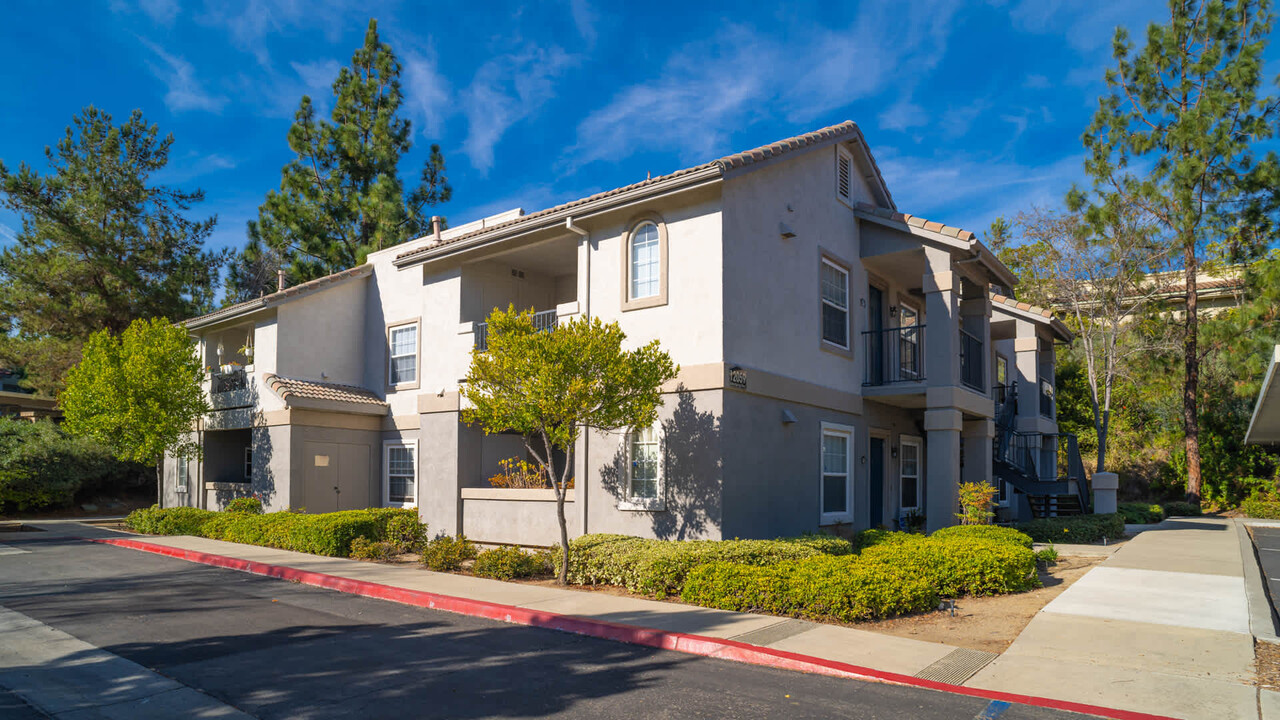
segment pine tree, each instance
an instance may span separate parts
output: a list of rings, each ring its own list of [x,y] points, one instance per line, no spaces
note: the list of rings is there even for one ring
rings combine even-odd
[[[262,271],[274,265],[285,269],[291,285],[359,265],[367,254],[425,234],[431,221],[427,208],[449,200],[451,192],[440,147],[434,144],[422,170],[419,185],[407,194],[397,172],[400,158],[411,149],[411,122],[397,116],[402,102],[401,67],[389,45],[379,39],[376,20],[370,21],[363,46],[354,53],[350,66],[342,69],[333,85],[334,105],[328,121],[318,118],[310,97],[304,95],[287,139],[297,157],[283,168],[280,190],[269,192],[257,219],[248,225],[249,243],[241,255],[228,290],[228,300],[243,299],[274,289],[275,273]]]
[[[0,188],[5,206],[22,216],[22,226],[15,243],[0,253],[0,316],[11,329],[0,337],[0,364],[26,368],[27,384],[43,394],[57,394],[66,369],[77,361],[83,341],[99,329],[120,333],[135,319],[158,316],[189,317],[210,308],[224,256],[203,249],[217,217],[191,221],[184,216],[204,194],[149,183],[150,176],[166,166],[174,137],[161,135],[136,109],[125,124],[115,126],[110,115],[90,105],[77,116],[55,148],[45,148],[49,172],[43,176],[24,163],[13,173],[0,162]]]
[[[1277,115],[1277,99],[1258,95],[1262,85],[1263,56],[1271,26],[1269,0],[1170,0],[1170,22],[1148,26],[1145,46],[1137,51],[1124,28],[1117,28],[1113,51],[1118,67],[1106,73],[1109,94],[1101,98],[1091,126],[1085,134],[1086,170],[1101,193],[1112,193],[1154,217],[1171,246],[1181,254],[1185,273],[1185,300],[1181,330],[1184,373],[1182,425],[1185,436],[1188,499],[1199,502],[1201,491],[1198,405],[1201,352],[1198,346],[1197,274],[1203,263],[1215,261],[1228,246],[1242,218],[1261,216],[1273,199],[1278,177],[1276,156],[1254,157],[1256,144],[1272,136]]]

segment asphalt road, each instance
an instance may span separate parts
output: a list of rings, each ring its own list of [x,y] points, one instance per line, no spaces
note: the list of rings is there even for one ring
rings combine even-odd
[[[1280,606],[1277,606],[1277,601],[1280,597],[1280,528],[1253,526],[1251,530],[1259,561],[1268,590],[1268,594],[1274,610],[1280,613]]]
[[[66,533],[84,533],[83,526],[62,526],[63,531],[0,533],[0,606],[150,669],[253,716],[264,718],[492,718],[515,717],[627,718],[803,718],[1031,720],[1082,716],[931,691],[796,673],[674,653],[394,604],[84,541]],[[30,718],[42,715],[0,686],[0,718]]]

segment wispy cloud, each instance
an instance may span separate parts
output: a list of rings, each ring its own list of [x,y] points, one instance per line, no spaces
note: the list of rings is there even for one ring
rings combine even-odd
[[[176,184],[184,183],[206,175],[236,168],[238,163],[235,159],[221,153],[203,153],[195,151],[190,151],[174,159],[157,175],[157,179],[165,183]]]
[[[7,224],[0,222],[0,241],[6,242],[16,242],[17,238],[17,234],[15,230]]]
[[[460,93],[460,106],[468,122],[468,133],[463,143],[463,151],[477,170],[487,173],[494,163],[494,147],[510,127],[537,112],[543,104],[554,96],[554,80],[577,60],[557,46],[540,47],[529,44],[519,52],[495,57],[483,64],[477,71],[470,85]]]
[[[878,116],[880,129],[901,131],[916,127],[926,126],[929,122],[929,116],[922,107],[905,98],[890,106]]]
[[[587,0],[569,0],[570,13],[576,29],[579,35],[591,49],[596,43],[598,36],[596,25],[598,18],[596,11],[591,6]]]
[[[909,128],[921,120],[909,94],[916,78],[934,68],[943,56],[959,0],[913,0],[891,8],[877,3],[864,3],[851,27],[827,29],[804,26],[765,34],[744,26],[722,27],[712,40],[696,42],[674,51],[655,77],[622,89],[604,106],[589,114],[579,125],[576,142],[565,155],[564,164],[572,169],[599,160],[624,158],[639,148],[677,152],[683,159],[703,159],[725,150],[730,133],[763,118],[780,115],[791,123],[805,123],[878,93],[896,82],[903,87],[902,106],[886,113],[881,122]]]
[[[137,0],[133,2],[126,0],[111,0],[109,7],[112,12],[118,14],[130,14],[140,11],[155,23],[166,27],[172,25],[180,11],[180,7],[177,0]]]
[[[253,55],[262,66],[270,66],[271,60],[265,40],[269,35],[296,28],[317,28],[322,30],[331,43],[339,38],[349,16],[359,16],[367,10],[361,6],[353,6],[338,0],[249,0],[239,3],[207,2],[205,12],[197,19],[205,25],[222,28],[227,31],[236,47]]]
[[[451,93],[450,84],[440,71],[435,51],[428,45],[425,51],[410,50],[403,54],[403,74],[406,105],[412,117],[421,122],[423,134],[431,138],[437,138],[441,133],[445,119],[451,111],[450,99]]]
[[[144,38],[140,38],[141,43],[157,56],[160,62],[149,62],[151,72],[167,86],[167,92],[164,99],[166,106],[175,113],[191,110],[201,110],[218,113],[227,102],[227,98],[206,91],[195,75],[194,67],[182,57],[171,54],[158,45]]]
[[[1029,89],[1047,89],[1052,86],[1047,76],[1040,74],[1028,74],[1024,81],[1023,87]]]

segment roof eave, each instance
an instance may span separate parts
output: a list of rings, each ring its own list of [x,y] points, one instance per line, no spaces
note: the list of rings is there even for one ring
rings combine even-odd
[[[337,285],[352,279],[365,277],[372,273],[372,265],[365,264],[308,282],[237,305],[178,323],[189,330],[204,329],[232,320],[240,320],[257,312]]]

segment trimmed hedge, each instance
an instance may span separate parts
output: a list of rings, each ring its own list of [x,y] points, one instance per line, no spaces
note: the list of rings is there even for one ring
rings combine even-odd
[[[862,563],[876,563],[906,570],[918,576],[928,578],[941,597],[981,596],[1022,592],[1039,586],[1034,551],[1020,540],[998,539],[953,534],[949,536],[915,537],[907,542],[882,544],[866,549],[861,556]]]
[[[1039,519],[1017,525],[1017,529],[1031,537],[1035,542],[1048,543],[1071,543],[1086,544],[1098,542],[1104,538],[1115,539],[1124,536],[1124,518],[1118,514],[1091,514]]]
[[[422,551],[420,562],[430,570],[443,572],[460,570],[463,562],[477,558],[477,551],[475,547],[466,537],[461,535],[454,537],[443,535],[426,543]]]
[[[568,579],[570,583],[620,585],[635,593],[662,597],[679,594],[688,573],[697,566],[715,562],[760,566],[821,555],[850,555],[854,547],[846,540],[811,535],[800,538],[771,540],[683,541],[660,541],[620,535],[592,534],[571,540]]]
[[[186,507],[161,509],[154,506],[148,509],[135,511],[125,519],[126,526],[138,532],[168,535],[195,535],[216,539],[336,557],[348,557],[354,539],[362,537],[369,541],[387,540],[389,524],[419,523],[415,510],[395,508],[378,508],[344,511],[316,515],[288,512],[279,512],[260,515],[243,512],[216,512]]]
[[[1125,502],[1118,504],[1117,508],[1125,523],[1134,524],[1151,524],[1161,522],[1167,514],[1161,505],[1141,502]]]
[[[1242,501],[1240,509],[1245,515],[1252,518],[1271,519],[1280,519],[1280,500],[1255,496]]]
[[[252,497],[238,497],[230,501],[225,509],[225,512],[238,512],[254,514],[262,514],[264,509],[260,499]]]
[[[935,531],[931,536],[935,538],[954,537],[960,537],[993,540],[999,542],[1006,542],[1031,548],[1033,544],[1032,538],[1025,533],[1014,528],[994,525],[957,525]]]
[[[471,571],[474,575],[502,580],[529,577],[547,572],[551,564],[549,553],[529,554],[517,547],[499,547],[481,552],[476,557]]]
[[[1164,514],[1169,517],[1178,516],[1199,516],[1203,513],[1200,506],[1193,503],[1182,501],[1165,503],[1162,507]]]

